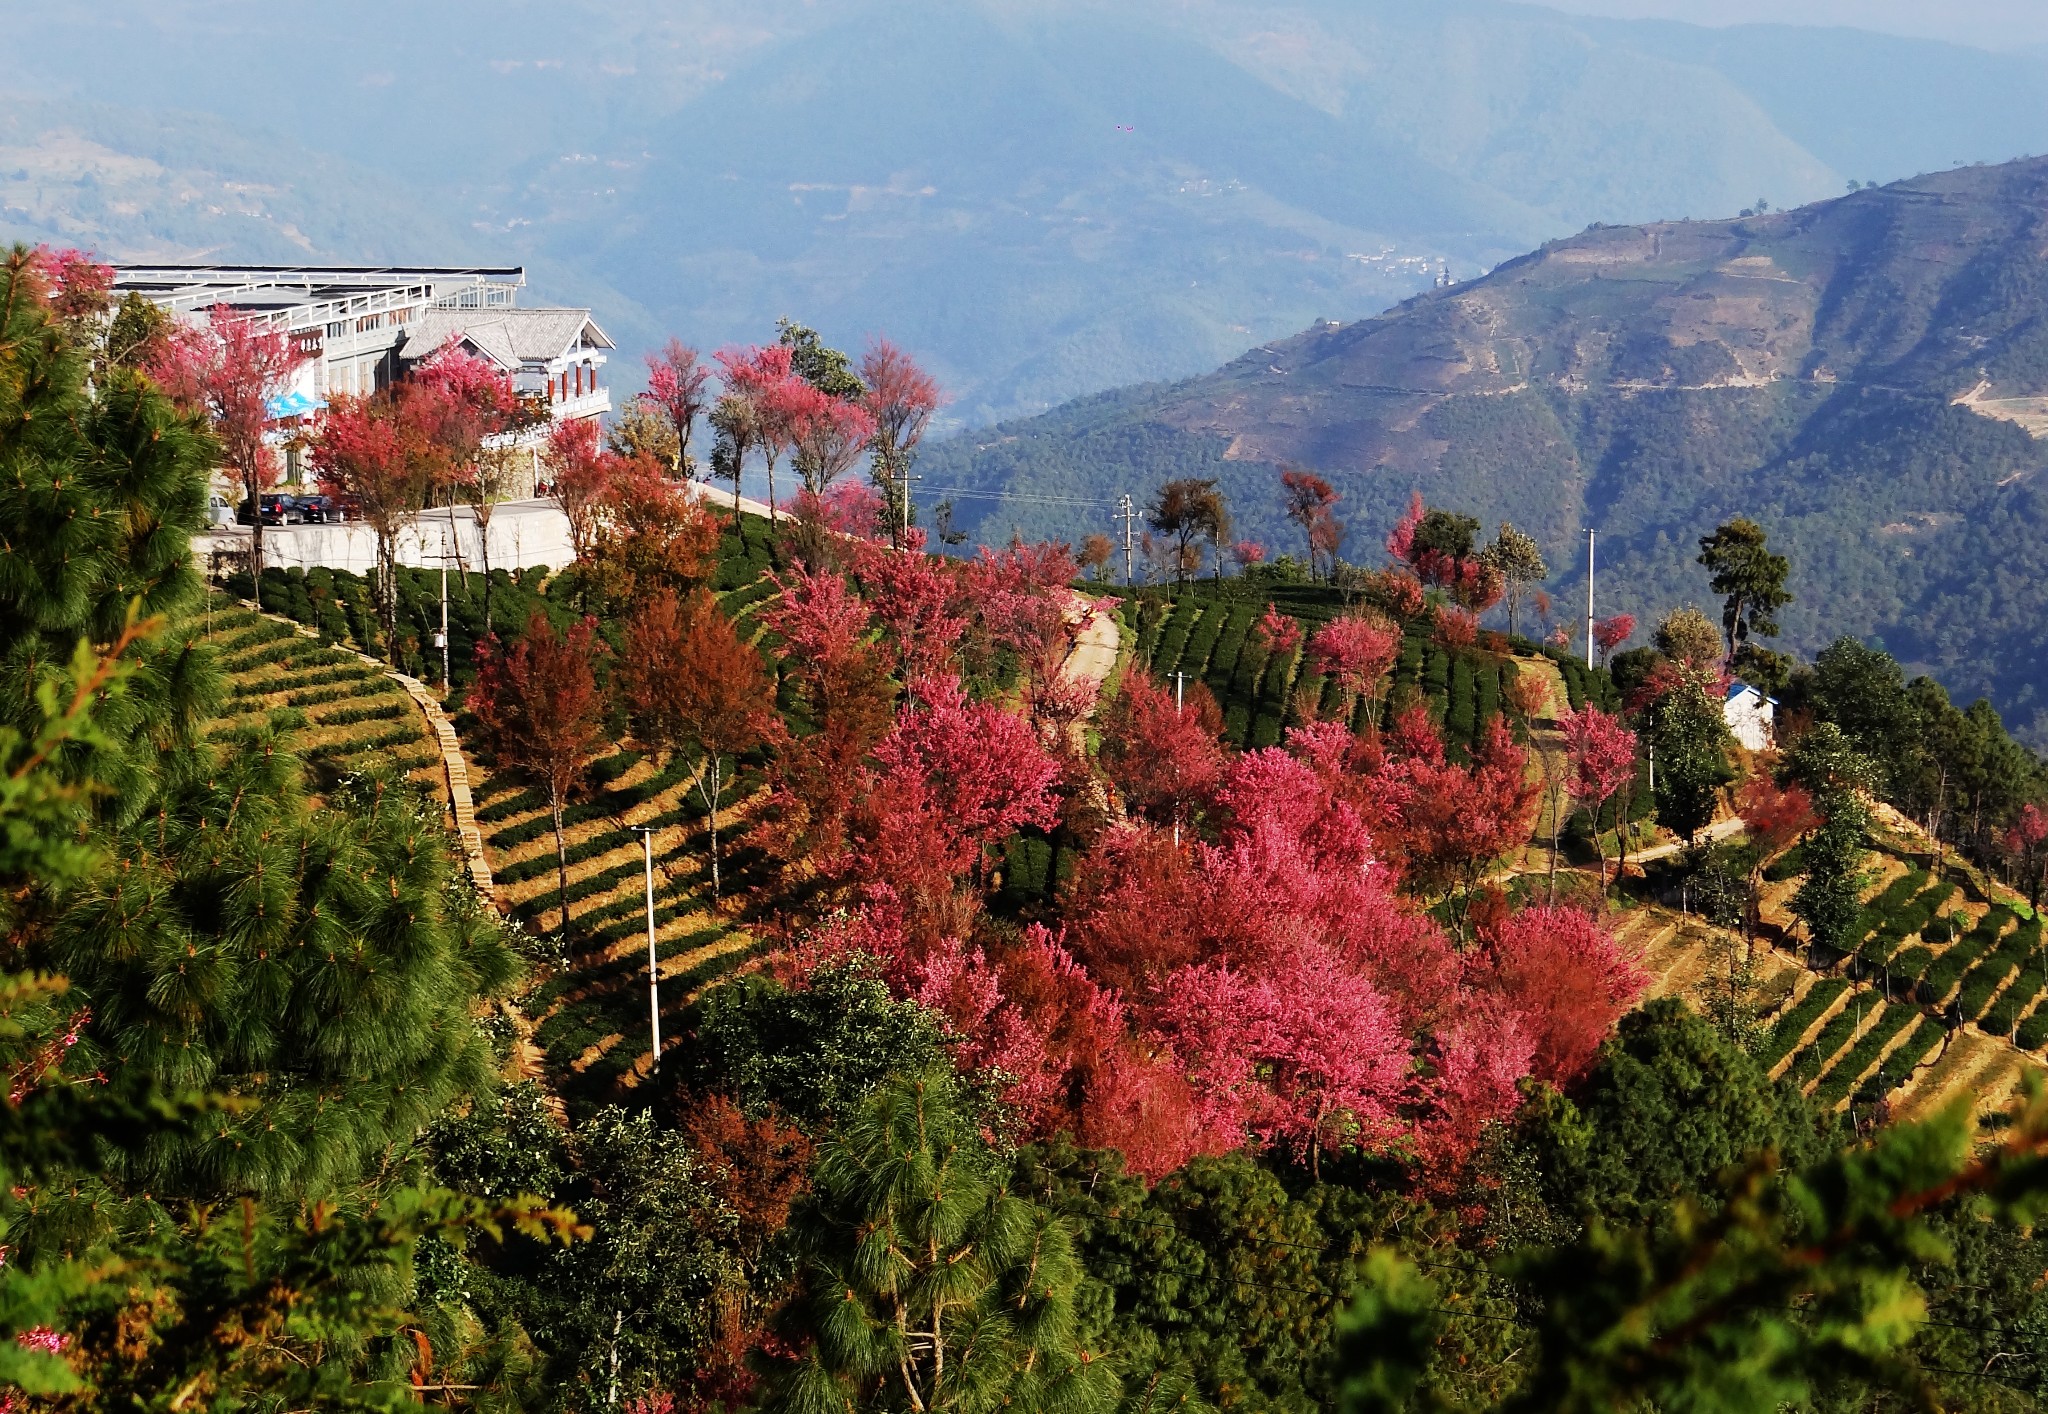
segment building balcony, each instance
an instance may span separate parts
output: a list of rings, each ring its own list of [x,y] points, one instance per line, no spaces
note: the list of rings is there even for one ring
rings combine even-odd
[[[558,421],[568,421],[604,415],[613,410],[609,388],[600,387],[552,399],[549,405],[552,416]]]

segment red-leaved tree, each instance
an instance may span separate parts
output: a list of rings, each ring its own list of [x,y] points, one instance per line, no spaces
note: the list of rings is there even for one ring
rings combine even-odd
[[[388,658],[397,661],[397,553],[399,532],[420,512],[428,493],[434,461],[426,454],[424,430],[404,418],[402,406],[388,396],[362,398],[335,395],[312,441],[311,455],[318,482],[331,494],[350,499],[361,519],[370,526],[375,540],[376,568],[373,587]]]
[[[1577,1080],[1591,1067],[1600,1044],[1615,1021],[1632,1006],[1648,982],[1648,975],[1625,952],[1605,923],[1583,908],[1542,906],[1507,913],[1483,931],[1484,989],[1504,1002],[1534,1042],[1530,1074],[1562,1088]]]
[[[1304,470],[1287,469],[1280,472],[1283,514],[1302,529],[1307,544],[1309,573],[1314,577],[1320,560],[1334,555],[1341,540],[1341,525],[1333,511],[1341,497],[1326,479]]]
[[[922,553],[921,533],[914,533],[906,549],[893,550],[861,540],[853,546],[854,570],[894,656],[894,665],[900,682],[956,671],[955,653],[969,625],[969,607],[965,601],[963,575],[957,561]]]
[[[590,763],[608,744],[603,727],[608,703],[593,668],[605,650],[593,620],[586,617],[559,635],[543,613],[534,612],[520,641],[508,650],[492,639],[479,646],[477,679],[467,698],[499,763],[528,772],[547,791],[558,858],[558,897],[561,930],[565,935],[569,926],[563,807],[582,787]]]
[[[625,606],[665,590],[683,595],[707,583],[715,570],[720,534],[711,510],[685,487],[668,476],[649,453],[625,458],[606,451],[599,456],[601,491],[587,511],[584,554],[578,560],[588,585],[602,602]]]
[[[931,419],[944,400],[938,383],[902,349],[885,339],[878,339],[865,350],[857,372],[867,390],[862,402],[874,424],[872,474],[885,500],[891,541],[900,546],[910,526],[906,477]]]
[[[424,361],[398,395],[410,401],[409,418],[421,424],[423,445],[429,454],[429,476],[447,509],[450,540],[455,536],[454,505],[459,498],[468,502],[474,518],[484,577],[483,608],[486,635],[492,631],[491,525],[496,505],[508,494],[515,470],[528,455],[517,443],[518,434],[545,421],[548,415],[540,398],[523,398],[515,389],[511,376],[490,361],[467,352],[453,338]]]
[[[601,448],[598,424],[594,419],[580,419],[558,423],[550,432],[543,459],[549,474],[552,496],[567,520],[572,550],[579,561],[587,559],[595,546],[600,524],[600,513],[617,458]]]
[[[971,701],[951,677],[915,682],[892,731],[873,749],[873,766],[863,772],[863,799],[856,816],[853,879],[885,917],[901,925],[919,950],[943,937],[967,935],[995,847],[1022,826],[1050,829],[1059,818],[1053,790],[1061,769],[1026,721],[994,703]]]
[[[1135,667],[1123,679],[1118,694],[1102,717],[1101,763],[1128,809],[1144,818],[1177,829],[1189,824],[1220,784],[1228,764],[1221,741],[1223,726],[1221,714],[1205,684],[1193,683],[1177,705],[1174,690]]]
[[[1779,783],[1766,773],[1758,773],[1745,782],[1737,797],[1737,809],[1756,851],[1759,869],[1818,824],[1819,820],[1811,795],[1797,783]]]
[[[1610,655],[1632,637],[1636,627],[1636,621],[1633,615],[1622,613],[1596,622],[1594,629],[1594,639],[1601,665],[1605,666]]]
[[[697,420],[707,412],[711,401],[706,389],[711,373],[701,362],[697,350],[670,338],[660,353],[647,355],[648,378],[646,398],[673,430],[677,440],[677,456],[672,472],[686,479],[694,470],[688,447]]]
[[[272,420],[269,408],[271,399],[287,391],[294,371],[304,358],[282,327],[255,320],[227,305],[213,308],[207,328],[181,323],[163,343],[149,371],[174,399],[205,414],[221,447],[223,461],[252,512],[251,571],[260,584],[264,561],[264,523],[257,511],[260,495],[279,480],[277,450],[265,439]]]
[[[1448,759],[1440,735],[1419,706],[1403,714],[1390,738],[1391,751],[1379,778],[1398,785],[1405,793],[1393,839],[1401,850],[1409,884],[1427,897],[1449,897],[1454,904],[1453,915],[1461,927],[1465,908],[1485,872],[1499,859],[1528,838],[1531,814],[1540,786],[1528,778],[1526,752],[1515,744],[1504,718],[1495,716],[1478,735],[1466,765]]]
[[[832,874],[843,867],[848,816],[864,777],[862,762],[892,724],[892,689],[880,647],[872,641],[873,612],[837,572],[800,566],[771,579],[780,593],[759,612],[765,626],[784,640],[784,672],[795,699],[800,728],[776,743],[771,764],[771,792],[758,838],[785,866],[784,874],[792,879],[811,866]]]
[[[724,439],[725,466],[714,456],[714,470],[734,482],[734,523],[739,527],[741,483],[746,460],[752,452],[762,451],[768,459],[770,512],[773,519],[773,462],[788,444],[787,413],[795,385],[810,386],[792,375],[792,351],[787,345],[776,345],[721,348],[714,355],[722,370],[723,393],[711,413],[711,423]]]
[[[637,734],[657,749],[670,754],[691,745],[705,753],[696,783],[708,817],[710,872],[714,899],[721,895],[720,810],[726,784],[725,761],[760,746],[780,724],[773,711],[773,684],[757,651],[742,640],[709,591],[700,589],[679,601],[672,590],[662,589],[640,604],[626,627],[626,655],[620,673]]]
[[[2032,802],[2023,805],[2005,833],[2004,842],[2007,853],[2020,865],[2030,908],[2038,907],[2043,844],[2048,842],[2048,815]]]
[[[1600,856],[1602,890],[1607,886],[1604,846],[1600,828],[1600,813],[1608,801],[1633,782],[1636,769],[1637,737],[1621,720],[1588,702],[1580,711],[1566,713],[1559,721],[1571,774],[1566,786],[1573,800],[1588,812],[1589,827]],[[1557,828],[1553,821],[1552,868],[1554,880]]]
[[[42,287],[47,305],[58,318],[69,324],[98,319],[110,306],[115,270],[89,254],[74,248],[55,248],[39,244],[29,252],[28,271],[34,283]]]

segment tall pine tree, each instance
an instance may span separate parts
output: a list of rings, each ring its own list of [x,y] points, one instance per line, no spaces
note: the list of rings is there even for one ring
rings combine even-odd
[[[368,782],[317,807],[288,738],[264,729],[208,741],[220,680],[196,617],[200,592],[189,543],[202,522],[212,441],[143,376],[116,367],[87,382],[98,325],[54,313],[43,261],[17,248],[0,271],[0,727],[34,728],[35,686],[60,676],[82,642],[105,649],[137,613],[165,626],[135,648],[136,670],[96,718],[97,734],[63,746],[55,765],[72,780],[91,782],[94,841],[114,863],[74,886],[49,883],[23,904],[4,964],[64,973],[89,1016],[78,1055],[113,1078],[140,1074],[171,1091],[206,1088],[241,1102],[196,1138],[158,1143],[131,1160],[124,1177],[158,1199],[253,1193],[298,1198],[342,1191],[395,1169],[426,1121],[490,1078],[491,1052],[473,1016],[480,997],[508,982],[515,966],[494,919],[458,893],[439,817],[400,786]]]

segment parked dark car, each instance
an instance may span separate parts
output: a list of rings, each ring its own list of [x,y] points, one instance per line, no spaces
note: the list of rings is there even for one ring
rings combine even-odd
[[[336,498],[322,494],[299,498],[298,507],[302,520],[308,523],[339,523],[348,519],[345,503]]]
[[[257,498],[262,520],[265,525],[283,525],[302,522],[306,519],[298,498],[286,493],[266,493]],[[243,524],[254,524],[254,519],[249,502],[244,500],[236,518]]]

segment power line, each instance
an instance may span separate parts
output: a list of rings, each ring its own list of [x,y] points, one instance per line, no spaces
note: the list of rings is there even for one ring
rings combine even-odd
[[[1011,500],[1070,505],[1115,508],[1119,503],[1114,500],[1036,493],[1008,491],[989,491],[975,488],[957,487],[932,487],[922,489],[916,494],[995,500]]]

